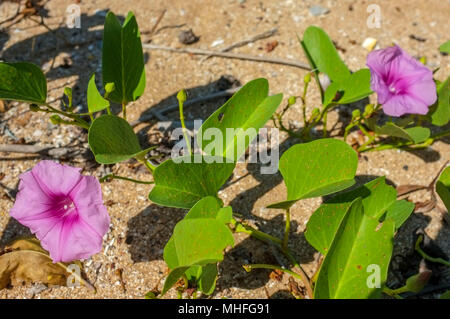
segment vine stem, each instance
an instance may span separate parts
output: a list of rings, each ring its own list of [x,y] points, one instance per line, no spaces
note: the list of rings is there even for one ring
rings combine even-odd
[[[185,125],[185,121],[183,107],[184,103],[186,100],[186,93],[183,89],[177,94],[177,98],[179,103],[179,112],[180,120],[183,132],[184,138],[186,141],[186,143],[188,150],[189,155],[192,155],[192,151],[190,141],[188,137],[187,129]]]
[[[276,246],[285,254],[295,267],[297,267],[299,271],[298,276],[302,281],[306,288],[308,295],[312,300],[313,296],[313,291],[310,280],[299,263],[297,262],[288,248],[284,249],[282,247],[283,245],[283,241],[275,237],[254,228],[248,225],[241,223],[234,219],[232,219],[231,223],[234,227],[234,232],[245,233],[253,237],[270,244],[274,244]]]
[[[118,179],[132,182],[140,184],[154,184],[154,181],[143,181],[132,179],[127,177],[119,176],[113,173],[109,173],[111,174],[108,174],[99,179],[100,182],[103,182],[110,178],[114,179]]]
[[[285,212],[286,212],[285,230],[282,244],[282,248],[283,250],[287,250],[288,249],[288,245],[290,229],[290,210],[288,207]]]
[[[126,107],[126,103],[124,102],[123,101],[122,106],[123,117],[126,121],[127,120]]]
[[[421,249],[420,244],[421,244],[423,240],[423,236],[421,234],[417,239],[416,243],[415,244],[415,249],[423,258],[432,262],[439,263],[444,265],[450,267],[450,262],[447,261],[441,258],[436,258],[429,256]]]
[[[243,268],[248,272],[252,271],[254,269],[264,269],[279,270],[284,272],[300,280],[303,280],[302,276],[295,272],[290,270],[276,265],[266,264],[250,264],[246,265],[243,265]]]

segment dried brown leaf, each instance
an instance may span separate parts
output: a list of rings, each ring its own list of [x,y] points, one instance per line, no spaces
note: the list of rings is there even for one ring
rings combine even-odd
[[[53,263],[47,251],[42,248],[38,240],[34,238],[21,238],[6,246],[4,250],[0,255],[0,290],[10,285],[14,286],[26,283],[41,283],[49,285],[66,285],[67,279],[71,274],[76,275],[67,269],[68,264],[60,263]],[[81,284],[85,285],[89,288],[94,288],[81,278],[78,278]],[[81,270],[81,264],[78,262],[72,262],[78,265]]]

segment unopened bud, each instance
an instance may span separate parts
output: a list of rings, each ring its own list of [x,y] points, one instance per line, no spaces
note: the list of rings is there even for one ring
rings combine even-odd
[[[374,109],[374,108],[373,104],[367,104],[365,107],[364,114],[362,115],[367,116],[373,113]]]
[[[356,109],[352,111],[352,116],[353,118],[357,118],[360,117],[360,110],[358,109]]]
[[[187,95],[185,90],[183,89],[179,91],[177,95],[177,98],[180,103],[184,103],[187,99]]]
[[[308,72],[304,77],[304,83],[306,84],[310,82],[311,80],[311,72]]]
[[[62,121],[61,117],[58,115],[52,115],[50,118],[50,122],[55,125],[57,125],[61,123]]]
[[[289,96],[288,102],[289,106],[291,106],[295,104],[296,102],[296,98],[295,96],[291,96],[290,98]]]
[[[106,83],[105,86],[105,91],[108,95],[109,94],[115,90],[115,84],[112,82],[108,83]]]

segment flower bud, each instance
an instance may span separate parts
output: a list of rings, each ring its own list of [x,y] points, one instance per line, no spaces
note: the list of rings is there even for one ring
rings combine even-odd
[[[115,84],[112,82],[108,83],[106,83],[105,86],[105,91],[108,95],[109,94],[115,90]]]
[[[306,84],[310,82],[311,80],[311,72],[308,72],[304,77],[304,83]]]
[[[186,91],[183,89],[184,90],[180,90],[177,95],[177,98],[180,103],[184,103],[186,101],[187,97]]]
[[[296,98],[295,96],[291,96],[290,98],[289,96],[288,102],[289,106],[291,106],[295,104],[296,102]]]
[[[57,125],[61,123],[62,121],[61,117],[58,115],[52,115],[50,118],[50,122],[55,125]]]
[[[365,107],[364,113],[363,114],[365,117],[368,116],[373,113],[374,109],[374,108],[373,104],[367,104]]]
[[[352,118],[356,118],[360,117],[360,110],[358,109],[356,109],[352,111]]]

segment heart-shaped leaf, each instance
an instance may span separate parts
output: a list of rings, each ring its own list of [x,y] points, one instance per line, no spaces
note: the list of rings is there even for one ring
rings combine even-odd
[[[314,26],[309,26],[303,34],[303,38],[301,42],[302,47],[306,55],[313,70],[318,69],[319,72],[324,73],[329,77],[332,82],[344,82],[350,74],[350,71],[340,57],[334,45],[327,34],[321,28]]]
[[[138,157],[143,155],[154,147],[144,150],[141,149],[138,139],[132,128],[126,120],[114,115],[102,115],[93,121],[89,129],[88,138],[88,142],[97,162],[104,164],[111,164],[123,161],[134,157]]]
[[[448,41],[444,43],[439,47],[440,52],[444,52],[445,53],[450,54],[450,41]]]
[[[234,171],[235,163],[227,163],[225,159],[221,157],[213,157],[198,155],[192,156],[185,156],[175,159],[171,159],[164,162],[156,168],[153,174],[155,185],[149,194],[149,199],[155,203],[164,206],[183,208],[190,208],[202,198],[208,196],[216,196],[218,191]]]
[[[117,17],[112,12],[108,12],[106,17],[104,26],[102,58],[103,86],[105,87],[107,83],[115,83],[115,90],[107,97],[112,101],[123,104],[136,100],[143,94],[146,83],[142,45],[139,30],[136,19],[132,12],[129,12],[122,27]]]
[[[436,183],[436,191],[442,200],[447,209],[447,210],[450,214],[450,166],[449,166],[444,169]]]
[[[329,139],[322,139],[307,143],[294,145],[283,154],[280,160],[279,169],[284,179],[287,189],[287,201],[282,202],[270,205],[269,208],[289,208],[297,201],[302,199],[322,196],[337,192],[347,188],[354,184],[354,177],[357,169],[358,157],[356,153],[349,145],[342,141],[328,138]]]
[[[392,219],[395,223],[395,228],[398,229],[409,217],[413,211],[415,207],[414,203],[410,202],[406,200],[397,200],[391,204],[387,209],[385,219]]]
[[[397,192],[395,188],[386,184],[384,175],[367,183],[351,191],[336,195],[318,208],[312,215],[307,224],[307,229],[305,233],[305,237],[310,244],[325,256],[328,252],[332,242],[335,237],[341,223],[351,204],[357,198],[361,196],[365,214],[379,220],[385,213],[398,222],[398,228],[403,223],[402,219],[409,216],[414,208],[414,204],[404,201],[396,201]],[[398,202],[402,202],[399,204],[394,204]]]
[[[437,93],[438,99],[435,104],[431,106],[428,114],[431,118],[431,123],[438,126],[442,126],[447,124],[450,120],[450,76],[445,81],[437,85]]]
[[[323,105],[327,106],[331,103],[343,104],[347,104],[355,102],[360,100],[368,96],[373,93],[370,87],[370,73],[369,69],[361,69],[356,72],[351,74],[345,79],[341,82],[334,82],[328,86],[325,92]],[[334,100],[338,92],[342,95],[336,100]]]
[[[265,125],[280,104],[282,99],[282,94],[278,94],[273,96],[268,96],[269,85],[266,79],[261,78],[251,81],[244,86],[237,92],[221,107],[212,114],[203,124],[197,135],[197,140],[202,142],[201,147],[207,155],[218,156],[222,156],[237,161],[245,152],[248,146],[257,135],[259,129]],[[211,142],[205,142],[211,140]]]
[[[87,103],[89,112],[92,113],[98,112],[103,110],[107,108],[110,104],[108,100],[104,99],[102,95],[99,92],[96,85],[95,80],[95,74],[92,74],[88,84],[87,95]]]
[[[401,138],[417,144],[417,143],[421,143],[428,139],[430,135],[430,129],[423,127],[419,127],[403,128],[391,122],[389,122],[380,127],[375,126],[375,132],[380,135],[386,135]]]
[[[377,219],[364,214],[362,201],[359,197],[352,204],[342,223],[322,264],[314,290],[314,297],[318,299],[357,299],[378,298],[381,294],[381,286],[386,282],[388,267],[393,250],[394,221],[386,219],[381,226]]]
[[[222,208],[222,204],[220,200],[215,197],[209,196],[202,199],[195,204],[184,218],[176,226],[173,234],[164,248],[164,259],[168,266],[172,270],[164,286],[163,295],[184,273],[189,280],[197,282],[201,290],[206,294],[210,294],[214,289],[217,273],[217,269],[216,262],[223,260],[223,250],[228,246],[234,246],[234,240],[230,229],[225,225],[231,221],[232,212],[230,207]]]
[[[33,103],[40,105],[46,104],[47,90],[47,84],[45,76],[39,67],[31,63],[26,63],[22,62],[16,63],[12,63],[0,62],[0,100],[12,100]]]

